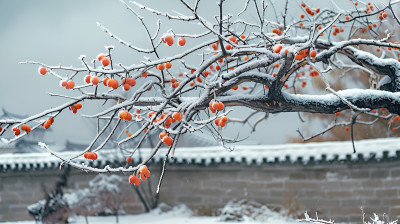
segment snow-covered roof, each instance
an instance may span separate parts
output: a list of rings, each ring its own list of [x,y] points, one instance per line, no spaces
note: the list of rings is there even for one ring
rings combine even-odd
[[[0,142],[0,150],[3,149],[12,149],[16,147],[16,142],[8,143],[1,141]]]
[[[3,112],[1,116],[0,114],[0,120],[10,120],[19,119],[23,119],[29,116],[27,115],[22,115],[13,113],[8,111],[4,108],[2,108],[2,112]]]
[[[5,143],[7,142],[0,141],[0,154],[7,150],[8,149],[12,149],[13,153],[19,154],[22,153],[29,153],[27,154],[36,153],[44,153],[43,149],[38,145],[38,140],[20,139],[19,140],[9,143]],[[61,146],[56,145],[52,142],[49,142],[51,143],[47,143],[56,151],[60,151],[61,150]]]
[[[253,164],[290,162],[294,163],[297,162],[306,164],[312,162],[318,163],[337,160],[342,161],[350,160],[355,161],[381,160],[385,158],[395,158],[400,157],[400,138],[387,138],[383,139],[377,139],[356,141],[355,144],[357,151],[356,155],[352,153],[353,150],[351,142],[328,142],[316,143],[294,144],[270,145],[238,145],[232,152],[220,146],[206,147],[182,147],[176,149],[174,160],[169,159],[169,163],[188,163],[206,165],[214,163],[236,163]],[[0,170],[4,171],[9,170],[35,169],[52,168],[59,168],[60,160],[53,156],[47,153],[30,153],[28,154],[0,154]],[[122,164],[126,157],[120,150],[110,149],[102,149],[98,154],[98,159],[93,162],[94,166],[103,166],[107,164],[118,162]],[[166,148],[161,148],[157,154],[151,162],[159,162],[164,159]],[[66,158],[76,155],[77,152],[60,152],[59,154]],[[141,149],[141,156],[146,157],[151,151],[151,149]],[[87,163],[91,162],[81,157],[75,161]],[[134,163],[138,162],[138,153],[133,157]]]
[[[64,149],[61,151],[82,151],[86,149],[87,145],[87,144],[78,143],[69,141],[68,139],[65,144]]]

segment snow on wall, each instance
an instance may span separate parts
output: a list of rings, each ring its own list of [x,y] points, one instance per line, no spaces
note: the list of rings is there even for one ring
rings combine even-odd
[[[366,160],[373,159],[380,160],[385,157],[397,157],[397,151],[400,150],[400,138],[387,138],[383,139],[377,139],[356,141],[355,143],[357,154],[352,153],[352,142],[331,142],[296,144],[268,145],[237,145],[234,150],[230,151],[220,146],[204,147],[176,148],[174,160],[169,157],[169,163],[184,163],[203,164],[208,165],[212,163],[228,163],[233,162],[250,164],[254,162],[259,165],[265,162],[286,162],[288,158],[292,162],[297,162],[300,156],[305,165],[312,159],[315,161],[345,160],[350,159],[355,161],[361,159]],[[9,169],[13,170],[32,169],[55,168],[59,166],[60,162],[57,158],[47,153],[37,153],[15,154],[8,153],[6,154],[0,154],[0,170],[5,171]],[[98,154],[98,159],[93,162],[94,166],[103,166],[107,163],[118,162],[124,162],[127,155],[123,155],[121,151],[113,149],[102,149]],[[166,148],[161,148],[154,158],[154,162],[159,162],[164,159],[165,152]],[[76,155],[77,152],[62,152],[59,154],[66,158]],[[150,153],[151,149],[140,149],[143,157]],[[91,162],[81,157],[75,160],[80,163],[87,163]],[[134,163],[139,161],[136,154],[133,159]]]

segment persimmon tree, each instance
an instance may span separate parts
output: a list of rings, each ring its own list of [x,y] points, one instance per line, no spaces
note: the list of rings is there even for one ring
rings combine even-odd
[[[332,8],[320,8],[307,2],[286,1],[284,9],[279,14],[273,4],[262,1],[243,1],[243,9],[237,16],[223,10],[228,1],[222,0],[217,2],[219,13],[213,21],[206,20],[199,11],[210,6],[199,0],[190,3],[180,0],[186,11],[178,12],[165,12],[142,5],[136,2],[122,3],[141,23],[147,35],[151,48],[145,49],[128,42],[101,24],[97,25],[121,46],[143,54],[144,59],[132,59],[132,64],[124,65],[113,58],[114,46],[106,46],[107,51],[92,59],[82,55],[78,58],[82,63],[81,67],[52,66],[42,62],[28,61],[21,63],[39,66],[39,74],[59,78],[61,88],[80,93],[79,96],[54,95],[68,100],[63,104],[20,120],[0,120],[1,128],[0,136],[7,131],[14,132],[15,137],[3,141],[14,142],[38,128],[50,129],[60,113],[76,113],[89,101],[104,102],[112,99],[116,104],[94,114],[81,116],[104,121],[104,125],[98,129],[97,135],[84,150],[69,158],[63,157],[44,143],[38,143],[46,150],[66,164],[84,171],[102,173],[130,173],[129,182],[137,185],[151,175],[145,164],[160,152],[161,146],[167,146],[162,174],[158,186],[158,193],[165,169],[167,158],[173,156],[179,138],[183,135],[204,130],[211,134],[222,145],[227,147],[240,140],[225,138],[220,132],[231,122],[248,123],[253,116],[261,116],[253,123],[253,129],[271,113],[294,112],[328,114],[334,115],[344,110],[351,110],[351,116],[347,122],[335,122],[320,132],[309,137],[300,135],[305,141],[330,130],[335,125],[349,126],[352,132],[353,124],[358,123],[367,125],[381,119],[397,120],[400,112],[400,77],[398,56],[400,46],[394,34],[400,23],[393,9],[399,0],[377,5],[360,1],[351,1],[353,8],[343,9],[336,5]],[[134,149],[119,166],[93,167],[89,161],[97,159],[97,154],[113,136],[118,140],[118,144],[129,144]],[[360,71],[365,72],[370,81],[369,88],[331,88],[340,76],[355,76]],[[159,140],[148,157],[138,164],[133,164],[131,159],[149,133],[159,133]],[[175,32],[173,27],[168,27],[169,31],[162,34],[161,29],[164,20],[173,20],[198,26],[198,33],[180,34]],[[156,32],[151,33],[145,18],[138,14],[139,10],[145,10],[159,17]],[[240,118],[228,117],[230,112],[238,107],[250,108],[253,112]],[[323,80],[325,92],[319,91],[310,84],[315,79]],[[257,22],[246,21],[240,17],[244,13],[256,14]],[[160,48],[175,48],[181,53],[161,55]],[[133,123],[141,127],[134,132],[126,131]],[[78,164],[77,158],[87,158],[88,164]],[[197,58],[195,66],[186,60],[190,57]],[[271,7],[275,13],[272,19],[266,13]],[[385,107],[388,113],[382,114],[374,110]],[[361,46],[371,46],[380,52],[366,50]],[[289,9],[299,12],[293,17],[287,13]],[[122,95],[122,91],[128,92],[128,97]]]

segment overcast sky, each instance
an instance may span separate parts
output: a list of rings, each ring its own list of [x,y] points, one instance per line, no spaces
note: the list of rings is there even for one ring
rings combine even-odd
[[[26,115],[31,115],[67,101],[63,98],[51,97],[47,93],[75,94],[60,87],[56,78],[49,75],[42,76],[37,73],[37,65],[22,65],[17,62],[29,60],[39,61],[49,65],[72,65],[78,67],[82,66],[78,58],[81,53],[93,59],[98,53],[105,51],[104,45],[112,45],[116,47],[113,57],[126,65],[137,62],[143,58],[115,41],[98,28],[95,22],[99,22],[127,41],[145,48],[149,47],[143,28],[134,16],[117,0],[75,0],[65,1],[43,0],[30,1],[16,0],[0,0],[0,45],[2,53],[0,63],[0,106],[11,112]],[[92,114],[100,110],[98,104],[84,103],[84,108],[75,115],[68,111],[63,112],[56,120],[49,133],[47,140],[63,144],[67,138],[74,142],[87,143],[95,134],[92,122],[79,118],[79,114]],[[248,140],[254,143],[273,144],[284,143],[288,136],[297,136],[296,129],[301,126],[296,114],[271,115],[268,120],[261,123],[254,134]],[[174,10],[187,13],[185,9],[176,1],[147,0],[142,2],[160,10],[170,12]],[[200,6],[202,15],[210,20],[218,13],[215,1],[206,0]],[[225,9],[235,15],[242,9],[245,1],[228,0]],[[190,26],[180,23],[175,30],[178,32],[199,33],[205,31],[195,24]],[[153,31],[156,26],[156,19],[153,15],[137,9],[134,5],[129,4],[142,15]],[[235,125],[227,135],[236,135],[236,130],[242,130],[241,137],[248,137],[248,128],[243,128],[239,125]],[[162,24],[163,33],[176,24],[168,21]],[[177,48],[160,51],[163,56],[179,52]],[[244,13],[243,18],[255,21],[254,15]],[[292,5],[291,13],[296,12],[298,6]],[[235,115],[242,115],[248,111],[239,110]],[[290,0],[291,4],[297,5],[297,1]],[[273,1],[277,7],[281,1]],[[267,15],[273,16],[272,8]],[[323,1],[308,1],[315,4]],[[348,4],[349,0],[342,3]]]

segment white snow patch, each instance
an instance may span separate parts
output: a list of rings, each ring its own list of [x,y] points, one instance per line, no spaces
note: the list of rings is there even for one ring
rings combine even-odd
[[[75,191],[68,193],[64,193],[63,198],[67,203],[70,206],[77,204],[78,204],[83,201],[82,200],[87,198],[88,195],[90,195],[90,193],[89,189],[85,188],[86,189],[76,190]]]
[[[285,224],[286,223],[294,223],[294,220],[291,219],[271,210],[267,207],[256,202],[243,199],[241,200],[233,200],[227,203],[223,209],[221,209],[220,221],[231,221],[240,222],[245,221],[249,222],[253,221],[267,223]]]
[[[93,179],[89,182],[90,189],[94,192],[101,192],[103,191],[116,193],[120,192],[118,185],[124,181],[123,177],[114,174],[110,175],[103,174],[99,174]]]

